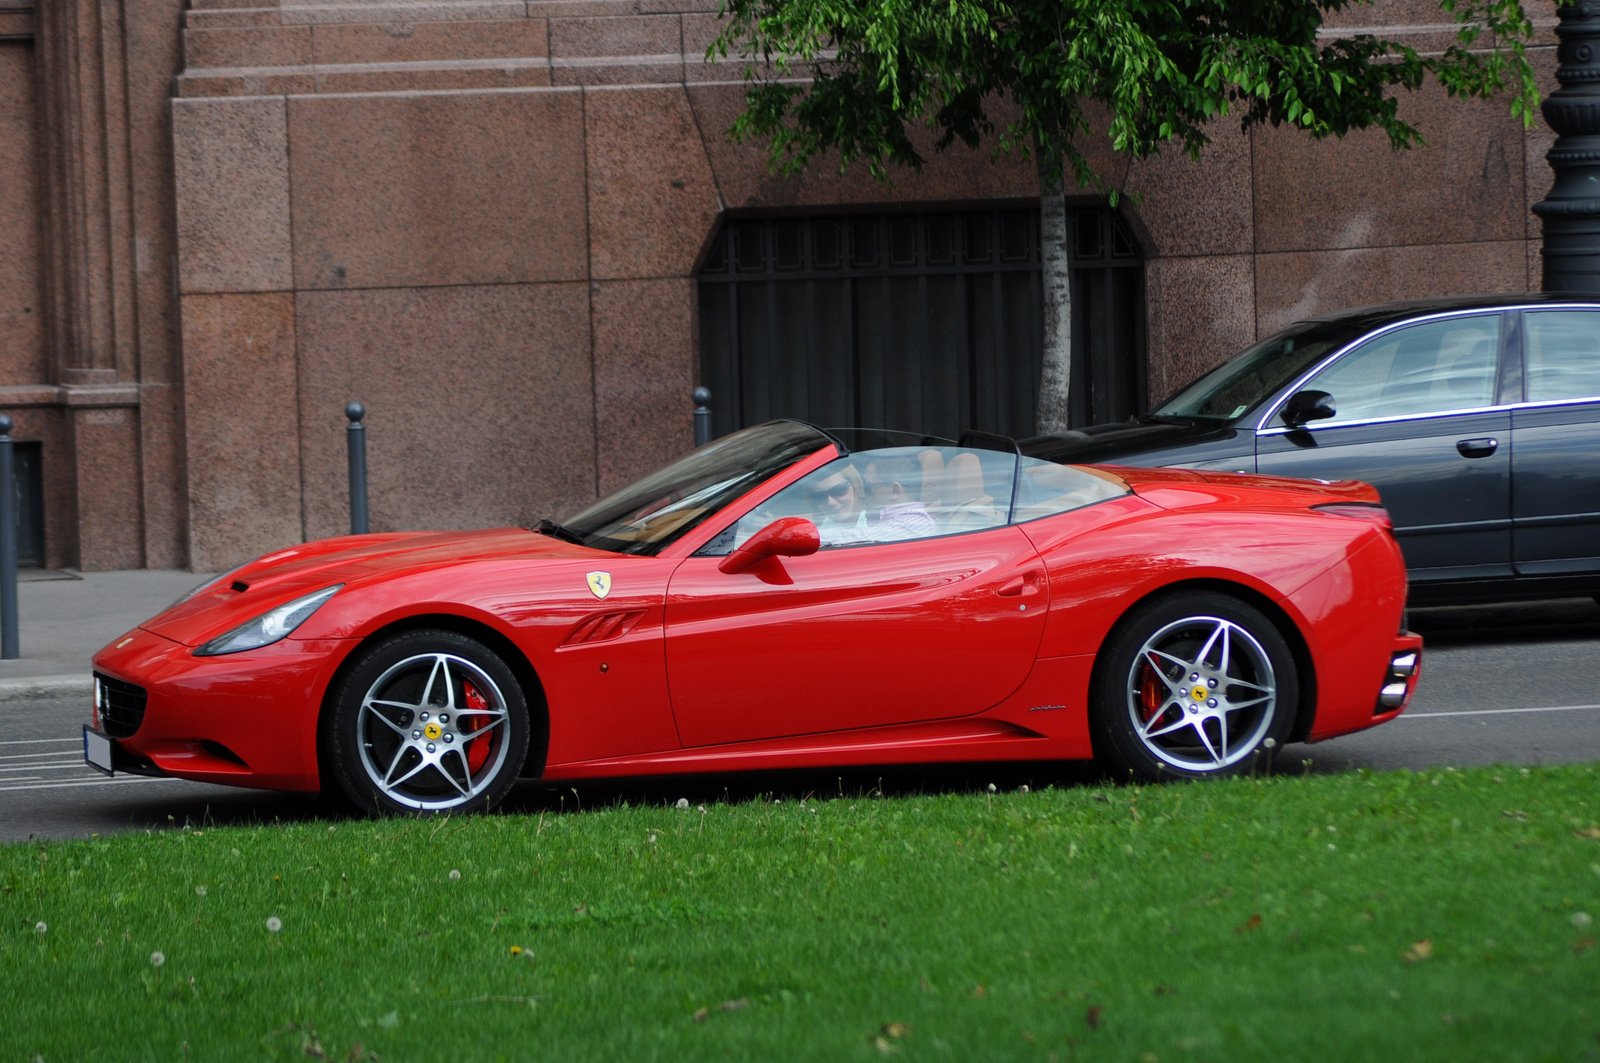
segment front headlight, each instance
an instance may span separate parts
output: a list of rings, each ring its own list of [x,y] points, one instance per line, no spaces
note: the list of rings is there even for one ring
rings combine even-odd
[[[240,626],[194,650],[195,656],[212,656],[229,654],[259,648],[281,640],[297,628],[344,585],[340,584],[329,587],[286,603]]]

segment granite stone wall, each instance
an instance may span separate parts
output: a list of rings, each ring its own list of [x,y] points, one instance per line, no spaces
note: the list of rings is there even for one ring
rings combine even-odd
[[[45,446],[47,534],[53,565],[227,567],[262,551],[347,529],[342,406],[353,398],[367,403],[373,528],[478,527],[563,515],[688,446],[698,351],[695,269],[725,211],[1028,199],[1038,194],[1031,164],[957,148],[888,188],[823,161],[795,180],[771,175],[761,149],[725,138],[743,97],[737,65],[703,61],[717,28],[714,0],[193,0],[65,0],[34,10],[32,0],[0,0],[0,405]],[[1427,90],[1403,102],[1429,146],[1398,156],[1375,134],[1317,143],[1289,130],[1219,128],[1201,161],[1172,153],[1132,166],[1092,145],[1107,175],[1138,198],[1126,215],[1146,254],[1150,395],[1153,400],[1294,317],[1368,301],[1539,286],[1537,226],[1528,209],[1548,188],[1548,130],[1525,132],[1503,102],[1464,103]],[[1433,51],[1445,43],[1435,0],[1381,0],[1338,16]],[[1553,88],[1553,9],[1542,8],[1538,68]]]

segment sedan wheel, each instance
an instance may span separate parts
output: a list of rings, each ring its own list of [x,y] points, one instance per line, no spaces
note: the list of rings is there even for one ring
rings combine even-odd
[[[1293,728],[1299,682],[1292,654],[1277,627],[1255,608],[1230,597],[1212,593],[1190,593],[1151,603],[1132,612],[1109,641],[1096,678],[1094,725],[1095,750],[1114,766],[1148,780],[1174,776],[1201,777],[1236,773],[1257,764],[1263,751],[1282,745]]]
[[[513,674],[500,658],[476,641],[452,632],[414,632],[380,642],[364,652],[343,682],[333,713],[327,745],[331,772],[344,791],[360,805],[371,812],[413,814],[461,813],[484,809],[499,801],[514,782],[528,749],[529,724],[525,700]]]

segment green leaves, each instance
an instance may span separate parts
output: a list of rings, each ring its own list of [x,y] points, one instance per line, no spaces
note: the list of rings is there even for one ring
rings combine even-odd
[[[724,32],[707,54],[740,57],[748,87],[746,108],[729,132],[734,138],[766,141],[774,169],[794,173],[821,152],[837,151],[842,168],[859,161],[883,181],[894,167],[920,168],[925,160],[914,130],[930,130],[934,150],[992,140],[1000,150],[1036,150],[1052,162],[1052,177],[1069,168],[1080,185],[1102,184],[1075,142],[1091,131],[1091,114],[1117,152],[1141,159],[1172,143],[1197,156],[1208,141],[1207,124],[1226,115],[1245,126],[1289,124],[1319,138],[1372,127],[1383,130],[1396,150],[1422,143],[1420,132],[1398,116],[1397,92],[1415,90],[1432,78],[1453,95],[1485,97],[1511,91],[1510,110],[1530,125],[1539,97],[1525,49],[1534,28],[1519,0],[1440,0],[1459,29],[1456,42],[1441,55],[1422,56],[1408,46],[1363,33],[1342,37],[1322,26],[1325,13],[1346,7],[1344,0],[915,0],[726,0]],[[990,114],[1008,116],[997,129]]]

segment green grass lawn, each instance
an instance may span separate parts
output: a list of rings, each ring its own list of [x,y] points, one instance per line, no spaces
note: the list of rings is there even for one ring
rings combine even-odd
[[[577,813],[435,821],[331,822],[189,830],[0,849],[0,1062],[155,1059],[610,1060],[971,1060],[1600,1059],[1600,955],[1589,913],[1600,916],[1600,766],[1242,780],[1138,789],[1100,785],[1016,791],[746,802],[687,808],[621,804]]]

